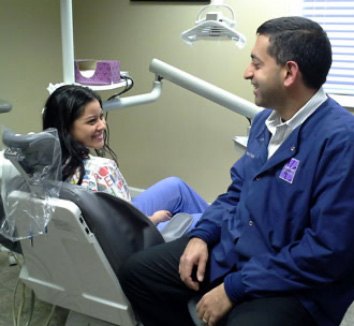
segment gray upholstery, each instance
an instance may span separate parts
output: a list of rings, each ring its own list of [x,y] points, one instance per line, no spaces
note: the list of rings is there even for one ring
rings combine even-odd
[[[163,229],[161,232],[163,239],[167,242],[171,241],[180,237],[183,236],[190,227],[193,222],[193,218],[190,214],[186,213],[176,213],[172,218],[167,225]]]

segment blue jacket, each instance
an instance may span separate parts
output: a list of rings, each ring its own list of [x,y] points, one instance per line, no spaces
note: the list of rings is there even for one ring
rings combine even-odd
[[[245,155],[231,169],[232,183],[225,194],[219,196],[204,214],[198,225],[191,233],[191,237],[198,237],[206,241],[210,249],[210,274],[211,280],[223,278],[227,295],[236,303],[245,299],[275,295],[289,294],[296,295],[320,326],[339,325],[346,310],[354,299],[354,117],[332,99],[328,99],[299,127],[295,129],[271,158],[267,161],[267,147],[271,136],[264,123],[271,111],[266,109],[256,116],[253,122]]]

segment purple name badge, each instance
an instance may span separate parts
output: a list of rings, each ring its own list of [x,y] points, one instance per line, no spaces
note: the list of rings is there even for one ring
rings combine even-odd
[[[292,184],[293,181],[296,173],[296,171],[299,165],[300,161],[296,159],[292,158],[288,163],[287,162],[281,171],[281,172],[279,176],[281,179],[291,184]]]

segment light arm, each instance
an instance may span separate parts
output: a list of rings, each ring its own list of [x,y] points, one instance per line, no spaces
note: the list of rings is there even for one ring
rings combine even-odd
[[[61,14],[61,24],[62,46],[62,51],[63,73],[63,77],[64,83],[75,83],[74,68],[74,52],[73,29],[72,6],[72,0],[61,0],[60,4]]]
[[[190,91],[210,100],[246,117],[251,119],[263,109],[250,102],[225,90],[192,75],[187,73],[157,59],[153,59],[150,65],[150,71]]]
[[[122,108],[138,105],[150,103],[155,101],[160,97],[162,84],[160,80],[154,80],[152,92],[143,94],[128,97],[120,98],[119,97],[112,100],[107,101],[103,103],[103,110],[105,111],[109,111],[117,109]]]
[[[11,104],[8,103],[0,99],[0,113],[5,113],[10,111],[12,107]]]
[[[250,102],[225,90],[183,71],[157,59],[153,59],[150,65],[150,72],[154,73],[157,78],[154,83],[154,87],[151,93],[117,99],[103,103],[103,109],[106,111],[122,108],[129,106],[138,105],[151,102],[155,100],[159,97],[161,88],[160,81],[162,79],[166,79],[175,84],[214,102],[246,117],[251,119],[263,109]]]

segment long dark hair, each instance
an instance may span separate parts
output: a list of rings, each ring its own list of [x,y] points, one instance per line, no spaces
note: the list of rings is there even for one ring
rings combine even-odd
[[[49,96],[45,104],[42,117],[43,129],[53,128],[57,129],[60,141],[62,153],[62,173],[64,181],[73,176],[79,168],[80,175],[78,184],[81,184],[84,173],[84,166],[83,161],[89,157],[89,149],[73,139],[71,132],[74,121],[78,119],[83,114],[85,106],[92,101],[98,100],[102,108],[102,101],[99,95],[89,88],[77,85],[66,85],[58,88]],[[108,143],[109,134],[108,125],[104,135],[104,147],[99,150],[95,150],[97,156],[104,156],[108,152],[118,165],[116,154],[109,146]]]

